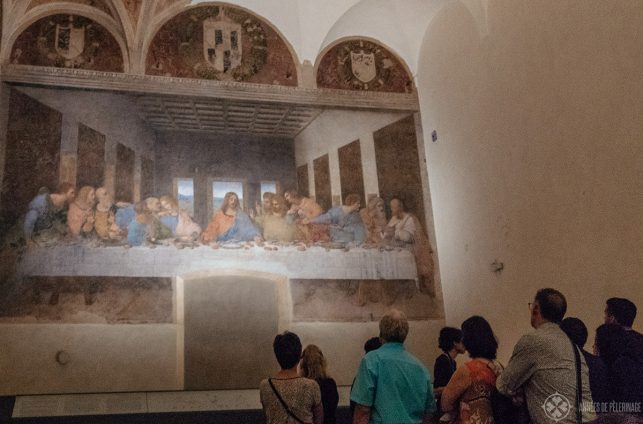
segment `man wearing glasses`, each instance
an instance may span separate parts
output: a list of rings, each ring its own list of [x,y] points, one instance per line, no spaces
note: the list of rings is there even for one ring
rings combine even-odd
[[[500,393],[510,396],[515,396],[523,389],[532,424],[550,424],[555,421],[560,424],[576,424],[576,362],[572,342],[559,326],[565,314],[567,306],[565,297],[556,289],[546,288],[538,291],[533,302],[529,304],[531,316],[531,326],[536,330],[521,337],[516,345],[507,367],[497,380],[496,385]],[[581,354],[580,358],[583,405],[592,405],[587,365]],[[583,423],[592,420],[596,417],[591,408],[582,408]]]

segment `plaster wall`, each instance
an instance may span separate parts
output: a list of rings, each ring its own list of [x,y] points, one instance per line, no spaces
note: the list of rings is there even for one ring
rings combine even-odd
[[[456,325],[475,313],[488,317],[500,340],[500,359],[506,361],[519,336],[530,329],[528,305],[539,287],[556,287],[568,297],[568,316],[579,316],[589,327],[591,350],[594,330],[602,322],[605,298],[621,295],[642,306],[643,238],[642,214],[643,146],[640,141],[643,79],[640,23],[643,19],[643,4],[635,0],[597,1],[518,2],[510,0],[490,0],[487,5],[489,34],[482,38],[468,9],[460,2],[452,2],[436,16],[424,36],[417,79],[446,311],[447,324]],[[489,265],[496,260],[505,264],[502,273],[493,273]],[[435,128],[439,140],[431,143],[431,133]],[[641,318],[634,327],[641,329]]]
[[[328,31],[328,32],[320,48],[326,47],[340,38],[355,36],[367,36],[380,41],[405,60],[412,74],[415,75],[417,70],[417,53],[420,49],[421,39],[417,34],[422,34],[433,17],[447,0],[407,0],[403,2],[392,2],[385,0],[363,0],[354,5],[341,16]]]
[[[0,395],[129,391],[150,390],[181,390],[183,383],[183,370],[177,359],[177,326],[169,324],[123,325],[71,324],[1,324],[0,337],[5,347],[0,356],[0,367],[4,370]],[[56,362],[58,351],[64,351],[63,361],[68,360],[64,365]]]
[[[176,324],[114,325],[81,324],[0,324],[0,336],[9,348],[0,354],[0,365],[7,372],[0,387],[0,395],[64,393],[85,393],[183,390],[184,386],[184,327],[180,314]],[[316,344],[321,348],[328,361],[330,375],[341,385],[350,386],[363,354],[363,342],[379,334],[378,322],[347,323],[317,322],[290,322],[281,327],[299,334],[303,345]],[[410,321],[410,331],[405,346],[431,370],[435,356],[439,354],[435,340],[444,323],[443,319]],[[238,351],[247,352],[259,349],[259,354],[269,360],[261,366],[276,369],[277,365],[272,357],[271,336],[264,343],[235,341]],[[214,355],[209,357],[209,367],[215,369],[223,367],[228,363]],[[55,361],[58,351],[64,351],[69,362],[63,365]],[[178,311],[182,311],[183,305],[179,300]]]

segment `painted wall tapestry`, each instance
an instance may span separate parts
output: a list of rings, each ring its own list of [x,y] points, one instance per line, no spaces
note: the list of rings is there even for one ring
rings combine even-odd
[[[297,86],[296,66],[286,44],[273,29],[256,17],[242,10],[230,7],[214,6],[206,6],[191,9],[178,15],[165,24],[158,32],[150,45],[146,65],[146,74],[157,75],[292,86]]]
[[[357,140],[339,148],[338,151],[340,178],[342,200],[348,195],[352,193],[359,195],[362,207],[366,205],[365,198],[362,165],[360,142]]]
[[[151,196],[155,195],[154,172],[154,162],[150,159],[143,157],[141,159],[141,200]]]
[[[118,201],[133,202],[133,191],[135,158],[135,154],[133,150],[120,143],[117,146],[116,178],[115,197]]]
[[[308,168],[308,164],[297,167],[297,187],[299,192],[302,196],[309,197],[309,183]]]
[[[403,64],[388,50],[379,44],[366,40],[349,40],[341,43],[331,48],[320,60],[317,70],[317,87],[322,88],[390,92],[409,93],[414,91],[413,81]]]
[[[329,158],[327,154],[313,160],[314,173],[315,197],[318,204],[325,210],[332,208],[331,188],[330,179]]]
[[[80,187],[88,185],[95,187],[99,187],[103,185],[105,169],[105,135],[83,124],[79,124],[78,131],[78,149],[76,186]]]
[[[56,189],[57,184],[60,158],[60,144],[62,120],[62,113],[48,107],[32,98],[12,89],[10,96],[6,151],[4,175],[2,186],[2,212],[1,216],[3,233],[24,215],[32,198],[46,186],[50,191]],[[24,173],[27,170],[37,170],[37,172]]]

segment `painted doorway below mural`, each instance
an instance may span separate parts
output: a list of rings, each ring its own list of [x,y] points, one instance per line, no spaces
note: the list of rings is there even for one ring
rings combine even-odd
[[[273,352],[272,345],[275,336],[278,332],[278,306],[276,281],[255,277],[227,275],[184,280],[185,335],[184,340],[185,366],[185,390],[234,389],[257,388],[261,380],[278,368]]]

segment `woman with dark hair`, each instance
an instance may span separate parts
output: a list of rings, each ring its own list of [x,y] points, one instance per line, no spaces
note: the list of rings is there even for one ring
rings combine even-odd
[[[440,394],[451,378],[456,369],[456,355],[465,353],[465,348],[462,342],[462,330],[452,327],[445,327],[440,330],[438,342],[439,346],[443,353],[436,358],[434,369],[434,394]]]
[[[471,360],[458,368],[442,393],[441,402],[442,409],[447,412],[456,411],[456,407],[459,403],[458,418],[455,422],[462,424],[477,423],[494,423],[491,397],[495,390],[496,378],[501,369],[499,364],[495,361],[498,344],[490,325],[485,319],[479,316],[473,316],[462,323],[462,339],[464,346],[469,353]]]
[[[607,367],[608,373],[609,400],[614,401],[618,404],[625,403],[632,405],[643,401],[643,367],[642,358],[634,358],[627,354],[627,335],[623,327],[617,324],[603,324],[597,328],[595,342],[595,353],[602,358]],[[616,410],[602,412],[624,412]]]
[[[301,375],[309,379],[316,381],[320,388],[323,408],[323,424],[336,424],[336,411],[339,399],[336,382],[327,374],[327,362],[322,352],[318,346],[314,345],[308,345],[304,350],[302,356],[300,366]]]
[[[267,424],[299,423],[314,424],[323,424],[323,408],[321,400],[320,388],[315,381],[303,377],[298,374],[298,367],[302,352],[302,343],[296,334],[287,331],[276,336],[273,345],[274,352],[281,369],[273,377],[263,380],[260,384],[260,398],[266,419]]]
[[[433,385],[437,403],[439,406],[441,393],[455,372],[457,367],[456,360],[457,355],[466,352],[462,340],[462,330],[452,327],[445,327],[440,330],[438,344],[443,353],[436,358],[434,369],[434,380]],[[435,416],[437,417],[441,416],[441,408],[438,407]],[[449,417],[443,417],[443,420],[447,420]]]

